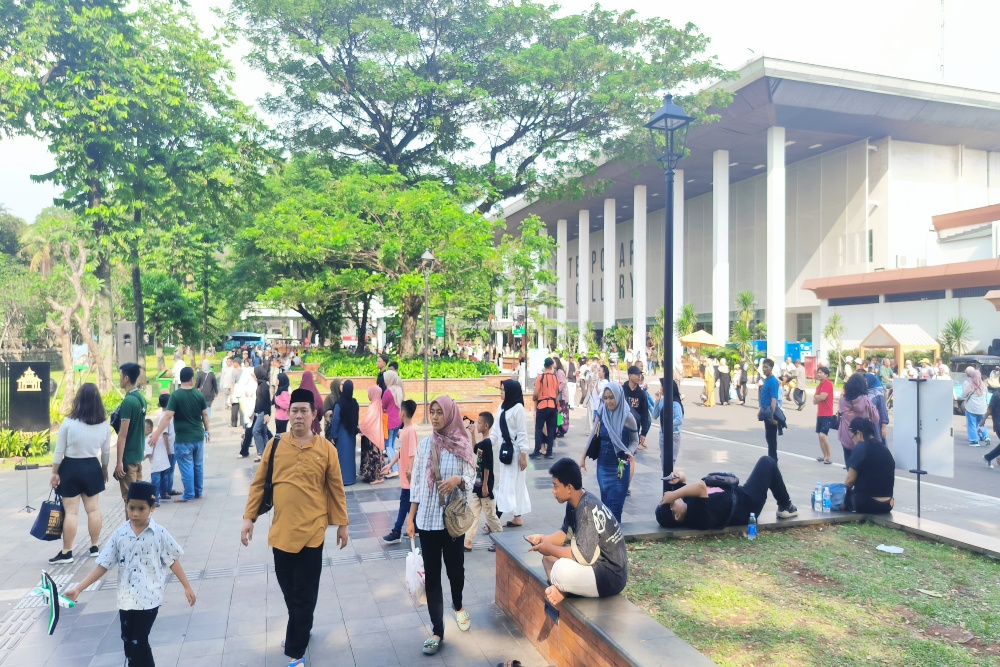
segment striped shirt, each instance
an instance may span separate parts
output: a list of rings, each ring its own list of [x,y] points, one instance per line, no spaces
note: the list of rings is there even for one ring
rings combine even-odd
[[[431,436],[422,439],[418,447],[413,467],[411,485],[411,503],[418,504],[415,520],[417,530],[430,531],[445,530],[444,507],[459,494],[465,494],[468,501],[469,490],[472,488],[475,469],[472,464],[441,448],[439,456],[441,480],[457,475],[463,478],[464,488],[458,487],[448,496],[446,496],[442,506],[435,486],[428,484],[426,472],[431,455]]]

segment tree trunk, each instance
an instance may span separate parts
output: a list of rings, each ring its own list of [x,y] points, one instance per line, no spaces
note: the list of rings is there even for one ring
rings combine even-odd
[[[357,355],[362,355],[366,354],[367,346],[367,325],[372,296],[369,293],[364,295],[362,312],[357,331],[358,344],[356,349]]]
[[[74,366],[72,355],[72,346],[71,329],[60,325],[58,332],[60,343],[62,361],[64,369],[63,378],[64,395],[60,407],[60,413],[65,416],[71,411],[72,405],[76,392]]]
[[[130,249],[131,277],[133,293],[133,302],[136,331],[136,338],[137,360],[144,375],[146,368],[146,339],[144,306],[143,302],[138,247],[138,239]],[[134,214],[134,221],[138,230],[141,223],[141,210],[136,210]]]
[[[112,323],[113,303],[113,293],[111,281],[111,265],[105,254],[99,253],[94,271],[95,276],[100,282],[99,294],[97,302],[98,318],[98,340],[100,356],[96,361],[102,371],[98,377],[111,378],[114,366],[114,336]],[[89,188],[88,205],[91,210],[97,209],[101,204],[101,192],[99,182],[95,179],[91,179],[88,184]],[[98,240],[107,232],[105,222],[101,215],[94,216],[93,229]],[[102,393],[110,391],[112,387],[99,385],[99,389]],[[98,171],[96,164],[92,171]]]
[[[415,356],[415,349],[417,318],[418,318],[424,301],[423,296],[418,295],[404,297],[402,301],[400,347],[400,356],[406,360]]]
[[[319,341],[318,345],[322,346],[325,339],[326,339],[324,327],[321,324],[311,313],[302,302],[294,309],[310,324],[311,330],[308,337],[310,341],[317,332],[319,335]]]
[[[157,368],[158,373],[165,370],[164,348],[160,336],[154,336],[154,346]]]

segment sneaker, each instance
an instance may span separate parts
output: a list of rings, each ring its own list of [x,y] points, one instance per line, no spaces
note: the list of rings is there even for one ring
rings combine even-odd
[[[977,441],[973,442],[974,441],[967,442],[969,447],[979,447],[980,445],[981,444]]]
[[[980,442],[980,445],[987,448],[991,447],[991,442],[989,438],[986,438]]]
[[[307,664],[305,658],[301,658],[299,659],[290,661],[288,664],[288,667],[303,667]]]
[[[99,547],[95,546],[91,546],[89,550],[89,556],[93,558],[95,558],[99,556],[100,551]]]
[[[168,494],[170,496],[178,496],[182,495],[182,492],[174,490],[170,490]]]
[[[386,535],[381,538],[384,544],[396,544],[401,541],[401,537],[400,533],[392,532]]]
[[[61,551],[55,556],[49,559],[48,562],[51,564],[69,564],[74,562],[73,551],[65,552]]]
[[[793,504],[789,503],[789,505],[783,508],[779,508],[776,514],[778,519],[787,519],[791,518],[796,517],[798,513],[797,508]]]
[[[988,456],[984,455],[983,458],[988,468],[993,468],[993,464],[991,460]]]
[[[528,458],[535,460],[541,459],[542,455],[538,453],[532,453],[528,455]]]

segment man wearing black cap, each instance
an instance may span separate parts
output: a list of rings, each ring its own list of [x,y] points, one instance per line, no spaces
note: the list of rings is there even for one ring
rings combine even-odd
[[[209,425],[208,406],[204,395],[193,387],[194,372],[190,367],[186,367],[179,372],[181,387],[173,392],[158,426],[148,440],[151,446],[159,439],[173,419],[175,427],[175,456],[184,487],[182,498],[178,502],[186,502],[202,497],[203,489],[203,464],[204,442],[209,439]]]
[[[623,386],[623,394],[625,400],[631,409],[636,421],[640,428],[639,449],[646,449],[645,440],[651,425],[648,400],[646,392],[640,384],[641,372],[639,368],[633,365],[628,368],[628,380]]]
[[[283,594],[289,616],[283,645],[286,656],[290,657],[289,667],[303,665],[313,621],[323,563],[323,549],[327,525],[337,525],[337,545],[343,550],[348,541],[348,519],[345,493],[338,454],[333,444],[311,430],[316,411],[313,393],[299,387],[291,393],[289,409],[289,430],[267,443],[248,496],[241,534],[241,543],[247,547],[253,535],[254,523],[259,516],[267,482],[271,481],[274,512],[267,543],[272,547],[276,577]],[[268,481],[268,471],[273,462],[273,470]]]
[[[533,394],[536,415],[535,420],[535,448],[530,458],[537,459],[542,457],[541,447],[543,442],[546,443],[545,458],[552,458],[556,432],[558,408],[558,381],[553,371],[554,362],[552,358],[546,357],[544,361],[544,370],[542,374],[536,377]]]

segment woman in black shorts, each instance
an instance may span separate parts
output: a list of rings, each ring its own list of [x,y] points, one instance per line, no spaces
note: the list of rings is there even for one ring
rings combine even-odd
[[[99,506],[99,495],[105,488],[109,473],[110,447],[110,428],[100,394],[95,384],[87,383],[81,386],[74,399],[72,411],[60,426],[53,461],[51,485],[62,498],[65,514],[63,529],[63,546],[59,553],[47,562],[51,564],[73,563],[72,547],[77,533],[78,513],[81,495],[87,513],[89,534],[91,539],[90,556],[95,557],[99,554],[98,542],[103,521]]]

